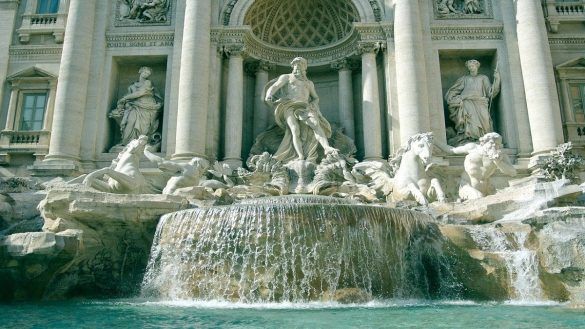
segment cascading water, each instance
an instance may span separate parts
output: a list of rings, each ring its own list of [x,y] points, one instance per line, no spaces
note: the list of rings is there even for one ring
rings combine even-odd
[[[448,280],[450,273],[442,253],[442,239],[438,229],[429,216],[411,211],[355,204],[335,198],[307,196],[290,196],[258,199],[231,206],[205,208],[182,211],[164,216],[157,229],[143,285],[143,294],[168,299],[224,300],[242,302],[302,302],[325,299],[341,289],[354,288],[376,298],[427,298],[440,297],[453,290]]]
[[[488,226],[473,226],[468,229],[473,239],[482,251],[497,254],[504,260],[510,279],[511,286],[514,290],[513,301],[526,303],[542,301],[542,291],[539,277],[538,260],[536,253],[526,248],[525,244],[528,236],[528,232],[520,230],[513,231],[509,235],[503,232],[493,225]]]
[[[568,183],[564,179],[559,181],[538,184],[536,195],[527,194],[525,206],[518,210],[508,214],[493,224],[473,226],[468,229],[473,239],[482,251],[498,254],[505,262],[507,271],[510,277],[511,285],[514,289],[513,302],[527,303],[542,302],[543,296],[539,274],[539,260],[536,252],[527,248],[526,243],[530,229],[528,225],[521,222],[543,208],[551,201],[559,196],[561,188]],[[515,228],[506,232],[499,228],[500,225],[511,225]]]

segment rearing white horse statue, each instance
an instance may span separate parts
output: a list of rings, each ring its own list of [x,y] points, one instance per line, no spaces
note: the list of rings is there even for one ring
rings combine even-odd
[[[148,140],[147,136],[142,135],[128,143],[128,145],[121,151],[116,159],[112,161],[111,166],[97,170],[84,177],[83,184],[99,191],[111,193],[128,194],[155,193],[154,190],[140,171],[139,168],[140,159],[143,154]],[[103,178],[107,175],[107,179]]]
[[[430,167],[431,163],[433,143],[433,137],[432,133],[421,133],[410,137],[406,146],[398,150],[397,155],[388,161],[390,162],[366,162],[356,165],[355,169],[362,171],[371,178],[370,186],[385,195],[390,195],[392,200],[396,202],[413,199],[422,205],[428,205],[428,198],[434,198],[441,202],[445,202],[445,195],[438,179],[429,177],[426,172]]]

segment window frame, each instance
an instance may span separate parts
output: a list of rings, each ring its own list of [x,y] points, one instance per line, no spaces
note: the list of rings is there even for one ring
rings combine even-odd
[[[17,111],[15,115],[15,121],[13,125],[15,131],[41,131],[45,130],[45,125],[48,107],[50,90],[48,89],[27,89],[19,91],[19,97],[17,107]],[[24,114],[25,106],[25,97],[28,95],[43,95],[45,98],[43,106],[43,114],[41,122],[41,129],[23,129]],[[36,120],[31,120],[34,122],[39,122]],[[35,99],[35,106],[36,104],[36,97]],[[36,111],[36,105],[34,108]]]
[[[61,4],[59,0],[37,0],[37,4],[35,13],[41,15],[58,14],[59,10]],[[55,6],[54,8],[52,7]],[[41,11],[44,10],[46,11]]]

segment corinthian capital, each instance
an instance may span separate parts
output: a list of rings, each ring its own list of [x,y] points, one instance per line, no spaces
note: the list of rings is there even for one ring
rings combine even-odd
[[[346,58],[333,62],[331,65],[332,68],[338,70],[353,70],[357,68],[358,68],[358,66],[356,62],[348,58]]]
[[[358,44],[357,50],[358,54],[371,53],[376,53],[386,47],[382,41],[360,41]]]
[[[244,56],[246,50],[244,45],[242,44],[228,44],[223,46],[224,53],[229,57],[234,56]]]

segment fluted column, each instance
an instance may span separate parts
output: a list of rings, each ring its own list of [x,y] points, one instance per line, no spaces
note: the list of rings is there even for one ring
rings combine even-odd
[[[241,156],[242,148],[243,116],[243,82],[244,78],[243,63],[243,46],[226,46],[226,52],[229,57],[229,66],[227,90],[225,133],[224,148],[225,151],[224,162],[230,165],[231,168],[236,168],[242,166],[242,160]]]
[[[174,159],[186,159],[196,156],[204,157],[206,149],[206,135],[207,115],[209,108],[209,92],[211,32],[211,1],[186,1],[181,58],[181,70],[179,84],[176,143]]]
[[[264,131],[268,128],[268,122],[269,110],[264,101],[264,89],[268,82],[269,76],[269,72],[274,66],[264,60],[254,65],[253,69],[256,77],[254,105],[254,117],[253,130],[254,138]]]
[[[332,64],[333,68],[338,70],[339,82],[339,117],[340,123],[346,135],[355,140],[354,113],[354,107],[353,90],[352,75],[353,63],[347,59],[344,60],[338,61]]]
[[[93,36],[94,32],[94,21],[96,6],[96,1],[78,0],[71,0],[70,4],[59,72],[59,79],[55,99],[55,106],[49,152],[44,162],[60,162],[67,165],[76,165],[79,160],[83,125],[91,62]]]
[[[362,109],[363,123],[364,145],[364,160],[374,160],[382,158],[382,135],[380,105],[378,80],[376,60],[376,54],[380,47],[380,43],[363,43],[359,45],[362,63]]]
[[[540,1],[532,0],[516,0],[516,15],[519,52],[526,97],[534,153],[541,153],[552,149],[563,141],[559,102],[552,64],[552,60],[543,13]]]
[[[419,0],[396,0],[394,20],[394,32],[396,67],[397,89],[400,137],[402,145],[415,133],[427,132],[430,128],[427,90],[426,83],[425,62],[420,17]]]

